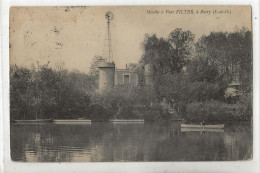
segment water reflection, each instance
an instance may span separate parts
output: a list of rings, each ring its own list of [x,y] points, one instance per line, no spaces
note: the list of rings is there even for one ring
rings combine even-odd
[[[252,155],[252,131],[250,126],[230,126],[225,128],[224,132],[217,132],[211,131],[201,132],[197,131],[181,130],[179,123],[166,124],[118,123],[93,123],[71,124],[64,124],[45,123],[41,124],[11,124],[11,156],[13,161],[42,162],[67,162],[71,161],[75,162],[96,161],[202,161],[235,160],[241,160],[250,159]]]

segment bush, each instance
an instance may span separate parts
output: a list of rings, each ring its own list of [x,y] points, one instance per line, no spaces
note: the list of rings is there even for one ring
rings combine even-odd
[[[95,103],[99,104],[105,107],[112,107],[116,110],[120,107],[129,105],[148,106],[153,102],[156,100],[153,88],[148,86],[136,86],[138,87],[124,84],[126,85],[117,85],[113,88],[109,89],[106,90],[101,93],[92,93],[92,102]]]
[[[157,88],[158,93],[160,97],[165,97],[170,100],[174,100],[177,102],[183,101],[181,102],[189,103],[197,101],[208,101],[213,99],[215,100],[219,100],[223,99],[224,95],[224,93],[222,93],[222,89],[219,84],[215,83],[194,81],[190,80],[188,75],[184,73],[181,73],[177,74],[166,74],[156,78],[155,88]]]
[[[159,111],[154,111],[150,110],[148,111],[144,114],[144,118],[145,122],[157,122],[158,119],[160,115]]]
[[[241,110],[244,116],[248,116],[248,119],[249,117],[250,119],[253,114],[253,107],[252,102],[253,104],[252,94],[248,93],[249,94],[241,94],[239,98],[238,102],[241,106],[242,104],[245,109]]]
[[[249,120],[251,116],[250,112],[248,112],[248,109],[246,105],[241,103],[233,104],[229,104],[218,101],[212,101],[208,102],[194,102],[187,105],[187,120],[190,121],[203,121],[214,122],[216,121],[221,122],[229,120]]]
[[[139,117],[135,114],[133,110],[134,110],[134,107],[129,105],[125,105],[127,106],[123,106],[121,110],[117,116],[118,119],[139,119]]]
[[[144,120],[147,122],[167,122],[169,121],[171,117],[169,113],[165,110],[163,109],[161,105],[158,104],[151,106],[149,110],[145,112],[144,116]]]
[[[220,95],[220,89],[218,85],[216,84],[205,82],[195,82],[190,84],[191,87],[190,87],[188,92],[186,93],[191,96],[187,98],[189,102],[198,101],[207,101],[212,99],[216,99],[216,100],[221,98],[222,97],[224,96]]]
[[[97,104],[93,105],[91,105],[90,108],[90,114],[91,114],[90,116],[92,121],[108,121],[110,118],[111,117],[113,116],[113,111],[111,110],[113,109],[105,108]]]

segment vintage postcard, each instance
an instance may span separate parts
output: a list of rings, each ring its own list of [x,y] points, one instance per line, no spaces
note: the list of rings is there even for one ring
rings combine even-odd
[[[236,6],[102,6],[96,7],[74,6],[44,7],[14,6],[10,8],[9,26],[10,82],[10,154],[13,162],[134,162],[249,161],[253,159],[253,53],[252,12],[251,6],[244,5]]]

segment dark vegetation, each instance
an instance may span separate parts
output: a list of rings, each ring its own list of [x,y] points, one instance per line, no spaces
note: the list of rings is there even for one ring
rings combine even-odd
[[[200,120],[216,121],[233,120],[249,120],[252,115],[252,33],[244,28],[231,33],[213,32],[207,36],[203,36],[195,43],[194,36],[191,32],[177,29],[170,33],[169,38],[158,38],[154,35],[149,36],[147,35],[143,43],[143,47],[144,53],[141,59],[141,63],[150,63],[154,69],[154,79],[155,83],[154,88],[158,100],[165,98],[173,102],[175,108],[182,117],[189,121]],[[231,93],[227,92],[228,85],[234,81],[240,83],[235,93]],[[180,103],[185,106],[180,109]]]
[[[127,85],[120,85],[116,86],[112,89],[102,93],[95,92],[98,88],[98,64],[105,59],[97,55],[93,60],[89,75],[75,71],[69,71],[65,69],[60,65],[55,68],[51,68],[49,64],[33,66],[31,68],[19,67],[13,64],[10,68],[10,104],[11,120],[20,119],[42,119],[46,118],[65,119],[85,118],[97,121],[103,121],[111,118],[134,119],[143,118],[148,121],[157,122],[170,120],[172,117],[160,104],[164,98],[171,101],[177,114],[189,121],[202,120],[213,121],[236,120],[247,120],[251,118],[252,114],[252,33],[245,28],[229,33],[217,32],[213,32],[206,36],[204,35],[195,42],[194,35],[189,31],[184,31],[181,29],[176,29],[169,34],[168,38],[159,38],[155,35],[146,35],[142,45],[143,54],[140,60],[140,65],[151,64],[154,72],[153,76],[154,82],[154,86],[146,86],[140,85],[136,87],[132,87]],[[229,84],[235,81],[239,81],[239,85],[234,95],[226,92]],[[143,69],[138,69],[139,80],[143,79]]]
[[[32,66],[30,69],[16,66],[16,65],[10,67],[10,102],[11,120],[20,119],[45,119],[49,118],[62,119],[88,118],[92,118],[94,114],[98,114],[95,112],[106,112],[97,105],[91,105],[91,95],[94,91],[95,82],[92,77],[82,73],[76,72],[70,72],[62,68],[53,69],[49,67],[49,64],[41,65],[37,64],[37,67]]]

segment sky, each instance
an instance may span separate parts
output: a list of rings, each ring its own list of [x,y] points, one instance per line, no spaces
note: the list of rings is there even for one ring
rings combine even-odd
[[[116,68],[125,68],[125,63],[137,63],[142,55],[141,43],[143,42],[145,34],[155,34],[159,37],[167,38],[170,32],[177,28],[181,28],[184,30],[189,30],[195,34],[195,39],[199,38],[203,35],[207,35],[211,32],[231,32],[239,28],[245,27],[251,30],[251,10],[250,6],[141,6],[115,7],[112,6],[108,7],[12,7],[10,10],[9,26],[10,24],[10,64],[15,64],[28,67],[38,62],[44,64],[50,61],[50,66],[55,67],[57,64],[64,63],[66,68],[70,70],[77,69],[82,72],[88,73],[93,57],[97,55],[103,56],[107,25],[105,17],[105,12],[110,11],[114,14],[114,18],[111,22],[111,35],[113,55],[113,60],[116,64]]]

